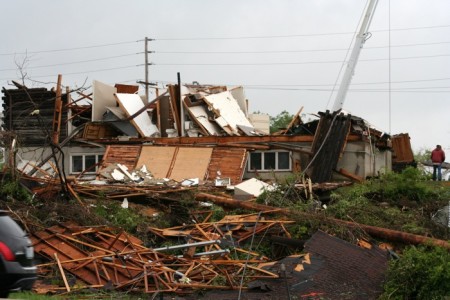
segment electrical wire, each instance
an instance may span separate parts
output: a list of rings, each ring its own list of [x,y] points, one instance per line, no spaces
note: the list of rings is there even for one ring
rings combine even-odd
[[[227,40],[234,39],[238,40],[245,39],[262,39],[279,38],[302,37],[343,35],[347,35],[354,34],[354,32],[336,32],[332,33],[318,33],[304,34],[282,35],[251,36],[223,37],[214,37],[180,38],[167,38],[149,39],[149,41],[179,41],[212,40]],[[25,54],[31,54],[46,53],[59,52],[80,50],[87,49],[107,47],[127,44],[136,43],[144,41],[144,39],[139,39],[141,40],[126,41],[94,45],[76,47],[56,49],[49,49],[43,50],[14,52],[4,53],[0,53],[0,56],[11,56]],[[431,29],[446,28],[450,27],[450,25],[437,25],[435,26],[430,26],[414,27],[393,29],[387,28],[389,29],[372,30],[372,32],[397,31],[407,31],[412,30]]]
[[[188,38],[184,37],[180,38],[154,38],[153,41],[187,41],[210,40],[231,40],[254,39],[263,39],[282,38],[305,37],[324,36],[328,36],[347,35],[354,34],[354,32],[336,32],[332,33],[322,33],[304,34],[282,35],[277,35],[255,36],[246,36],[224,37],[196,37]],[[391,31],[405,31],[414,30],[429,29],[446,28],[450,27],[450,25],[438,25],[434,26],[411,27],[407,28],[391,29]],[[377,30],[372,30],[372,32],[385,32],[390,30],[388,29],[381,29]]]
[[[50,67],[68,65],[84,63],[89,62],[101,61],[113,59],[118,58],[133,56],[134,56],[140,53],[127,53],[129,54],[124,54],[120,55],[98,58],[86,60],[76,61],[71,62],[54,64],[46,65],[35,66],[27,68],[27,70]],[[16,71],[17,69],[18,68],[14,68],[10,69],[0,69],[0,71]]]
[[[336,61],[331,60],[329,61],[319,61],[297,62],[276,62],[254,63],[151,63],[151,65],[160,66],[255,66],[278,65],[297,65],[320,64],[332,64],[343,63],[343,61],[336,60]],[[38,66],[27,68],[27,70],[32,70],[34,69],[51,67],[76,64],[90,62],[101,61],[113,59],[138,55],[140,53],[130,53],[126,54],[94,59],[78,61],[64,63],[45,65]],[[386,61],[397,60],[418,59],[427,58],[448,57],[450,54],[437,54],[435,55],[413,56],[408,57],[386,58],[364,59],[358,60],[363,62]],[[66,73],[66,75],[78,74],[90,72],[104,71],[124,68],[126,67],[119,67],[115,68],[103,69],[92,71],[84,71],[76,73]],[[0,69],[0,72],[11,71],[16,71],[18,68],[11,68],[7,69]],[[142,66],[145,64],[138,64],[137,66]],[[47,76],[39,76],[42,77],[49,77]],[[9,80],[7,79],[0,79],[1,80]]]
[[[64,73],[64,75],[71,75],[84,74],[102,72],[107,71],[124,69],[131,68],[135,68],[139,65],[127,65],[129,66],[114,67],[112,68],[98,69],[87,71],[74,72],[68,73]],[[33,76],[33,78],[39,78],[54,77],[57,75],[53,74],[51,75],[41,75]],[[1,80],[11,80],[11,78],[6,78],[4,79],[0,79]]]
[[[72,51],[77,50],[88,49],[106,47],[119,45],[135,43],[141,41],[139,40],[137,41],[128,41],[112,43],[95,45],[76,47],[68,48],[56,49],[46,50],[30,51],[20,52],[4,53],[0,53],[0,56],[10,56],[26,54],[31,54],[46,53],[57,52]]]
[[[272,50],[250,51],[158,51],[156,50],[151,53],[160,54],[265,54],[288,53],[296,53],[319,52],[347,51],[349,48],[331,48],[329,49],[312,49],[290,50]],[[370,50],[390,48],[401,47],[409,47],[422,46],[435,45],[450,44],[450,41],[440,41],[442,42],[419,43],[403,44],[387,46],[378,46],[364,47],[365,50],[371,49]]]
[[[256,66],[279,65],[296,65],[319,64],[327,64],[344,63],[340,60],[330,60],[328,61],[318,61],[296,62],[275,62],[237,63],[152,63],[152,65],[157,66]],[[438,54],[434,55],[414,56],[407,57],[387,58],[362,59],[358,61],[367,62],[387,61],[392,60],[401,60],[414,59],[427,58],[448,57],[450,54]],[[145,64],[139,64],[140,67]]]

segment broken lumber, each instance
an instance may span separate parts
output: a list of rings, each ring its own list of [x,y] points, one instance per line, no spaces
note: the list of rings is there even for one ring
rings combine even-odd
[[[285,214],[287,213],[286,209],[283,209],[259,204],[252,202],[237,200],[221,196],[217,196],[205,193],[199,193],[194,197],[198,201],[211,201],[216,204],[230,207],[246,209],[259,211],[266,212],[281,212]]]

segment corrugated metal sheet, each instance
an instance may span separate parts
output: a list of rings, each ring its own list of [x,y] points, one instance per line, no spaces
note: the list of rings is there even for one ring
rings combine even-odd
[[[414,161],[414,155],[411,147],[409,134],[405,133],[401,134],[400,134],[392,136],[392,143],[393,155],[392,159],[394,163],[410,163]]]
[[[351,121],[351,116],[340,114],[336,115],[336,113],[331,114],[327,112],[321,115],[321,118],[316,132],[314,138],[312,149],[314,160],[308,173],[314,183],[319,183],[329,181],[331,180],[333,171],[336,167],[345,146],[350,129]]]

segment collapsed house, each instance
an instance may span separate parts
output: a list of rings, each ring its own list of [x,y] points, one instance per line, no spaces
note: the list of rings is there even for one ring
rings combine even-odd
[[[280,180],[294,173],[307,174],[313,182],[320,183],[335,180],[349,180],[359,181],[392,169],[393,153],[391,136],[376,129],[361,118],[340,112],[319,112],[318,119],[305,123],[298,112],[288,127],[274,134],[269,134],[269,117],[265,115],[253,115],[248,113],[248,102],[242,87],[235,87],[200,85],[168,85],[166,90],[150,101],[138,94],[139,86],[118,84],[111,86],[94,80],[91,92],[66,90],[64,94],[59,85],[56,89],[28,88],[15,82],[17,89],[3,89],[3,107],[4,147],[14,154],[9,161],[26,175],[52,177],[56,174],[76,177],[81,174],[88,178],[115,179],[104,175],[117,169],[126,177],[133,180],[133,171],[145,167],[153,178],[167,178],[179,181],[196,178],[200,183],[209,181],[236,184],[245,179]],[[393,157],[404,165],[411,161],[400,160],[404,150]],[[400,145],[410,149],[408,136]]]

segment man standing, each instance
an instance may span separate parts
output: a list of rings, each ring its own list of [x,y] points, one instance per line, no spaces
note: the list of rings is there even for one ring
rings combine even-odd
[[[433,177],[432,175],[433,180],[437,180],[441,181],[442,179],[442,174],[441,172],[442,164],[445,160],[445,154],[443,150],[442,149],[441,145],[437,145],[435,149],[431,152],[431,158],[433,166]]]

